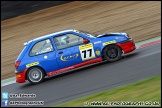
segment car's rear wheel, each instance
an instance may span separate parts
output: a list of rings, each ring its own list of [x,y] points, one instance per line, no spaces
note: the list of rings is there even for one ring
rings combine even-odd
[[[119,47],[115,45],[109,45],[105,47],[103,51],[103,56],[104,60],[107,60],[109,62],[113,62],[117,61],[121,58],[122,52],[120,48],[121,47]]]
[[[27,78],[29,82],[33,84],[37,84],[43,81],[44,79],[44,72],[41,68],[37,67],[34,67],[30,69],[29,70],[27,74]]]

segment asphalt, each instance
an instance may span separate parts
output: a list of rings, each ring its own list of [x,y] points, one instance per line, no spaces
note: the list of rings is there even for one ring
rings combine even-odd
[[[42,106],[52,106],[61,103],[66,102],[71,100],[98,92],[104,91],[124,85],[132,83],[152,76],[161,75],[161,43],[156,44],[151,46],[138,49],[128,54],[124,55],[122,59],[118,62],[110,63],[105,62],[93,65],[88,67],[73,71],[69,73],[62,75],[46,79],[43,83],[36,85],[32,85],[28,82],[20,84],[16,83],[9,85],[1,87],[1,92],[18,93],[23,93],[27,94],[32,93],[36,94],[36,98],[9,98],[9,101],[17,101],[19,100],[24,101],[22,100],[31,101],[44,101],[44,105]]]

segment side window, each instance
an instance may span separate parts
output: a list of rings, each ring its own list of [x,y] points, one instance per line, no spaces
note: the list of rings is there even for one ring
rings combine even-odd
[[[83,44],[83,38],[73,34],[65,34],[67,35],[63,35],[56,37],[54,37],[54,41],[57,48],[57,49],[61,49],[70,47],[78,45]]]
[[[36,43],[31,50],[29,55],[32,56],[41,54],[53,51],[53,47],[51,43],[50,39],[47,39]]]

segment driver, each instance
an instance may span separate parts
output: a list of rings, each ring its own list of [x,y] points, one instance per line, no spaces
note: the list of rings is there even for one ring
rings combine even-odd
[[[69,42],[69,38],[71,37],[67,36],[62,36],[61,39],[61,44],[63,45],[67,45]]]

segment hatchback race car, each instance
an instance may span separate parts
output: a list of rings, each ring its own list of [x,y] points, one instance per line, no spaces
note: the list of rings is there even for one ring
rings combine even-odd
[[[21,83],[25,82],[27,79],[31,84],[36,84],[42,82],[46,75],[48,77],[64,73],[77,68],[87,65],[106,60],[108,62],[113,62],[117,61],[121,58],[122,54],[125,54],[130,52],[136,49],[136,47],[133,41],[129,36],[127,33],[112,32],[104,34],[96,35],[98,34],[92,34],[88,32],[71,29],[67,30],[65,30],[44,36],[34,39],[28,42],[24,43],[25,47],[24,48],[19,55],[16,61],[15,62],[15,68],[16,82]]]

